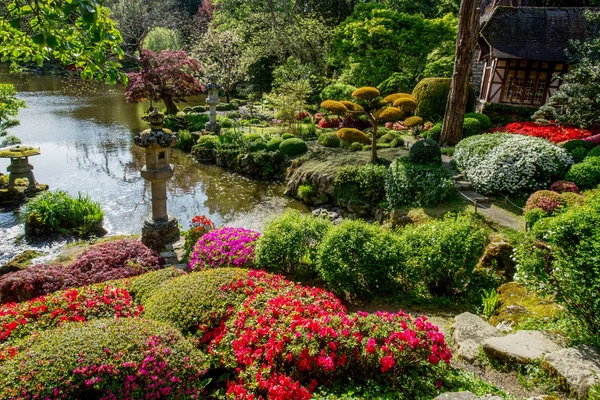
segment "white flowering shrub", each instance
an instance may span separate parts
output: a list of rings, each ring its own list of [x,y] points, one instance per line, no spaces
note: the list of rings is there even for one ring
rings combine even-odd
[[[549,184],[563,176],[573,162],[571,156],[563,149],[543,139],[512,134],[497,133],[473,136],[462,140],[456,147],[454,154],[454,159],[459,169],[472,184],[477,191],[485,194],[496,193],[527,193],[546,188]]]

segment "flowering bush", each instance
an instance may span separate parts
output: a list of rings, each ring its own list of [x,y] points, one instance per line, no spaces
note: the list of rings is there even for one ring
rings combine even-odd
[[[550,186],[550,190],[559,193],[571,192],[574,193],[579,193],[580,191],[578,187],[575,183],[567,181],[558,181],[554,183]]]
[[[583,139],[591,136],[592,132],[588,130],[557,125],[540,125],[534,122],[516,122],[491,130],[494,132],[504,132],[542,138],[549,140],[555,143],[578,139]]]
[[[333,128],[337,129],[340,125],[340,121],[338,117],[328,117],[330,118],[325,117],[325,118],[320,119],[318,123],[318,128],[322,129]]]
[[[72,323],[60,328],[29,337],[14,350],[9,358],[0,365],[0,399],[61,399],[65,398],[140,399],[185,399],[198,398],[206,382],[203,378],[206,363],[202,354],[176,330],[160,323],[134,318],[116,320],[99,319],[82,325]],[[27,347],[27,352],[18,350]]]
[[[325,118],[325,115],[323,113],[319,112],[318,112],[313,115],[313,122],[315,123],[319,123],[321,119]]]
[[[194,216],[192,219],[190,229],[182,233],[185,238],[184,251],[183,259],[188,260],[193,248],[200,238],[206,233],[214,229],[215,227],[213,222],[209,218],[204,215],[200,216]],[[283,140],[280,138],[281,142]]]
[[[583,140],[593,143],[596,146],[600,146],[600,134],[595,134],[595,135],[584,138]]]
[[[486,194],[497,192],[506,193],[530,192],[548,187],[550,183],[563,176],[572,163],[572,159],[565,150],[542,139],[519,135],[503,134],[498,133],[473,136],[462,140],[455,148],[454,159],[458,166],[477,191]]]
[[[41,331],[60,326],[63,322],[74,321],[82,322],[92,319],[111,317],[127,317],[138,316],[144,308],[140,306],[135,306],[127,290],[110,286],[90,286],[82,289],[70,289],[21,303],[8,303],[0,307],[0,342],[23,337],[28,335],[35,331]]]
[[[310,117],[310,114],[308,112],[304,111],[303,112],[299,112],[295,117],[295,118],[297,121],[301,121],[308,117]]]
[[[226,227],[214,230],[204,235],[197,243],[188,265],[191,270],[209,268],[232,267],[250,267],[254,265],[254,249],[256,241],[260,235],[258,232],[253,231],[242,228],[229,228]]]
[[[160,289],[164,285],[165,285],[173,279],[186,274],[184,271],[175,267],[169,267],[160,270],[149,272],[134,278],[125,286],[137,303],[142,303]]]
[[[545,190],[541,190],[532,194],[527,201],[525,209],[526,212],[536,208],[541,209],[544,213],[549,214],[553,212],[559,208],[565,206],[566,203],[562,197],[557,193],[553,191]]]
[[[13,301],[15,302],[27,300],[63,289],[82,286],[139,275],[147,271],[159,269],[163,264],[158,254],[149,249],[142,242],[130,240],[120,240],[105,243],[94,246],[84,252],[69,266],[38,264],[23,270],[7,274],[0,277],[0,302],[4,303]]]

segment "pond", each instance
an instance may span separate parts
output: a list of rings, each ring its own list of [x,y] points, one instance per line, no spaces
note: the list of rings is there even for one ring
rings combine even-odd
[[[56,76],[39,76],[32,74],[7,75],[6,70],[0,70],[0,82],[14,83],[20,98],[27,102],[27,108],[21,110],[19,116],[21,124],[9,132],[20,138],[24,144],[40,147],[42,154],[30,159],[37,181],[51,185],[50,190],[61,189],[75,195],[79,192],[87,193],[101,204],[105,213],[105,227],[111,235],[140,233],[143,220],[150,212],[150,186],[139,176],[144,160],[144,151],[134,145],[132,139],[136,133],[146,128],[146,123],[140,119],[149,104],[129,104],[125,102],[121,88],[101,86]],[[201,165],[182,152],[175,150],[172,160],[176,174],[168,184],[168,206],[170,214],[176,216],[185,230],[189,227],[189,222],[194,215],[206,214],[218,225],[240,226],[260,230],[267,220],[289,208],[307,211],[304,205],[283,195],[285,189],[282,185],[257,182],[229,173],[217,167]],[[0,212],[0,265],[31,245],[22,240],[23,228],[17,221],[12,212]],[[54,254],[64,242],[33,245]],[[5,173],[9,160],[0,160],[0,172]],[[190,105],[204,104],[202,98],[190,99]]]

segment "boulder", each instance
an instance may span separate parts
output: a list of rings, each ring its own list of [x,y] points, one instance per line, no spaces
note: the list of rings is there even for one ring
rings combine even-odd
[[[501,332],[478,316],[467,312],[465,312],[455,317],[454,323],[452,327],[453,331],[452,340],[457,348],[457,355],[472,363],[477,358],[481,344],[487,339],[502,336]]]
[[[493,270],[494,272],[502,282],[511,282],[516,271],[516,263],[513,259],[513,246],[508,243],[501,238],[498,238],[487,245],[483,255],[475,268],[475,273],[479,270]]]
[[[549,299],[541,298],[537,296],[535,292],[530,291],[522,285],[515,282],[510,282],[499,287],[497,290],[499,298],[498,302],[498,306],[490,319],[490,323],[495,326],[501,323],[512,326],[516,326],[521,322],[530,318],[542,320],[550,320],[558,318],[562,310],[562,307],[554,303]]]
[[[542,367],[552,375],[557,376],[564,389],[569,391],[574,396],[580,399],[587,399],[590,387],[600,383],[600,355],[596,349],[589,345],[583,345],[572,348],[569,348],[550,353],[546,355],[542,363]]]
[[[479,400],[479,397],[474,394],[470,392],[447,392],[449,393],[444,393],[436,397],[434,400]]]
[[[542,359],[545,354],[551,353],[560,350],[560,346],[550,339],[542,331],[532,331],[524,330],[502,337],[493,337],[486,339],[483,343],[483,350],[489,357],[502,362],[527,364],[535,362]]]

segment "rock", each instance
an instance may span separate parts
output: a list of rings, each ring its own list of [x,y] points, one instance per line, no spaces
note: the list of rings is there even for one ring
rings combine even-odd
[[[589,389],[596,384],[600,384],[600,355],[596,349],[589,345],[582,345],[573,348],[569,348],[550,353],[546,355],[542,363],[542,367],[552,375],[557,376],[563,388],[571,392],[571,394],[580,399],[587,399]]]
[[[474,394],[470,392],[447,392],[449,393],[444,393],[436,397],[434,400],[479,400],[479,397]]]
[[[480,400],[504,400],[501,397],[494,395],[489,394],[480,398]]]
[[[27,250],[22,253],[16,256],[11,260],[2,266],[0,268],[0,276],[11,272],[15,272],[26,268],[32,264],[31,261],[36,258],[44,255],[47,253],[40,252],[33,250]]]
[[[533,331],[523,330],[507,336],[499,337],[493,337],[486,339],[483,343],[483,349],[488,356],[499,361],[527,364],[535,362],[541,359],[546,354],[560,350],[560,346],[550,339],[542,331]]]
[[[487,339],[503,335],[495,327],[489,324],[477,315],[466,312],[455,317],[454,323],[452,327],[453,331],[452,340],[457,347],[457,354],[466,360],[472,362],[477,358],[481,344]]]
[[[562,310],[562,307],[547,300],[539,297],[533,292],[527,290],[524,286],[515,282],[511,282],[503,285],[498,288],[498,306],[490,319],[491,325],[497,325],[503,322],[512,326],[516,326],[520,322],[529,318],[542,319],[554,319],[559,317]]]
[[[491,270],[504,282],[512,281],[514,275],[516,271],[516,264],[513,258],[513,246],[501,239],[491,242],[486,248],[483,255],[475,268],[475,272],[483,270]]]

